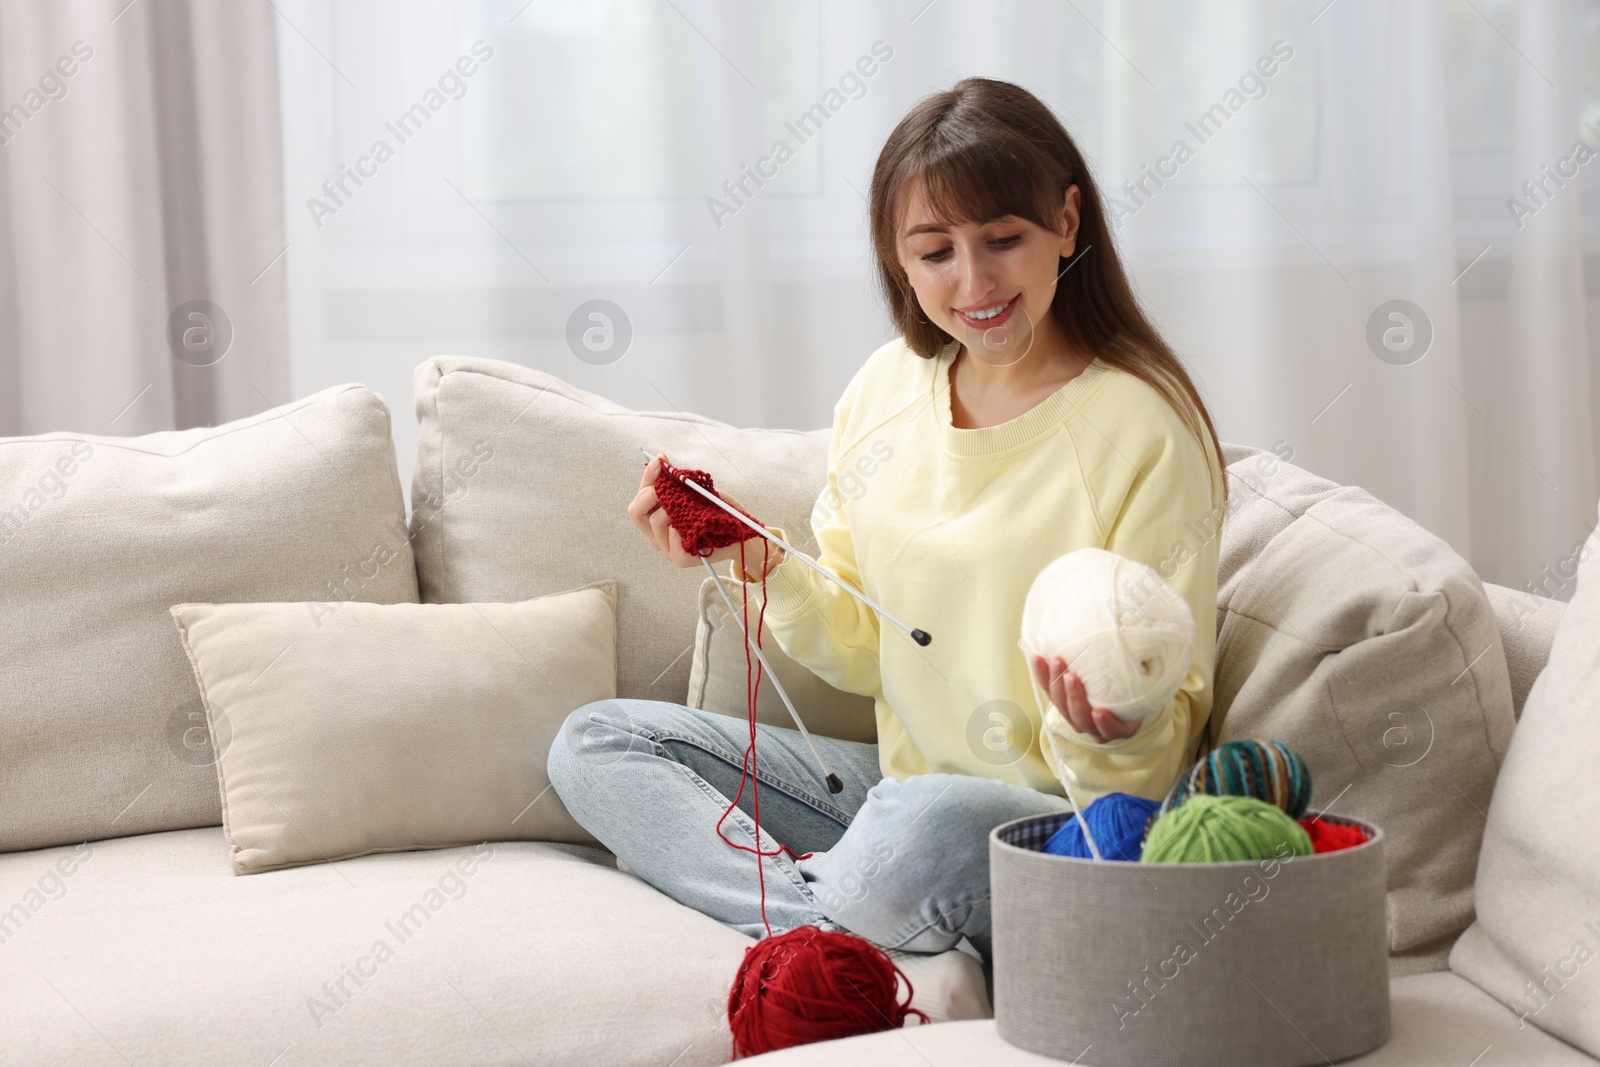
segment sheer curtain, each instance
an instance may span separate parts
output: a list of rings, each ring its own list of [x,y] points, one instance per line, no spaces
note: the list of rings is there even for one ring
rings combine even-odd
[[[1491,581],[1568,596],[1562,565],[1595,518],[1600,384],[1588,328],[1586,253],[1598,221],[1580,191],[1594,168],[1569,159],[1578,140],[1599,146],[1600,21],[1596,0],[1333,0],[1074,0],[826,0],[813,4],[719,0],[282,0],[278,3],[294,392],[355,379],[379,388],[394,408],[403,471],[412,461],[411,368],[426,356],[450,351],[526,363],[639,409],[696,411],[742,425],[825,426],[838,392],[889,330],[874,288],[863,195],[882,139],[915,100],[970,73],[1016,80],[1046,100],[1080,142],[1119,219],[1117,242],[1150,312],[1199,379],[1225,440],[1276,449],[1307,469],[1368,490],[1448,540]],[[612,345],[595,351],[577,340],[597,322]],[[389,126],[422,105],[402,143]]]

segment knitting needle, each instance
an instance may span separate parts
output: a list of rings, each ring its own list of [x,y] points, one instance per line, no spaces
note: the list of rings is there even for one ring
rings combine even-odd
[[[856,589],[837,575],[754,522],[711,492],[691,479],[680,479],[681,483],[700,493],[704,497],[739,521],[832,581],[880,615],[906,631],[917,644],[927,646],[931,641],[931,636],[922,630],[911,627]],[[641,451],[650,459],[656,458],[653,454],[641,447]]]
[[[741,614],[735,607],[720,578],[706,557],[699,557],[722,597],[730,614],[741,630],[747,644],[774,685],[817,763],[824,773],[829,793],[836,794],[842,791],[842,782],[825,762],[800,716],[776,675],[770,668],[758,644],[744,627]]]

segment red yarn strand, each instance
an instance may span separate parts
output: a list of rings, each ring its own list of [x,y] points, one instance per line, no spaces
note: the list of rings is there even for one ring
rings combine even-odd
[[[730,544],[739,543],[741,569],[748,574],[744,543],[757,534],[683,484],[691,480],[718,496],[711,475],[705,471],[676,468],[662,460],[662,471],[655,483],[656,495],[688,553],[703,556]],[[774,936],[766,913],[763,857],[779,855],[787,849],[781,845],[770,851],[760,850],[760,813],[756,737],[756,714],[762,670],[760,661],[752,657],[750,646],[746,640],[748,743],[743,755],[739,788],[715,826],[716,835],[731,847],[756,856],[761,917],[768,937]],[[731,840],[722,830],[723,823],[738,805],[748,779],[751,787],[755,848]],[[754,633],[757,647],[761,647],[767,589],[767,571],[770,565],[770,542],[763,537],[762,601]],[[741,622],[745,633],[751,633],[748,614],[749,584],[741,581]],[[742,509],[737,509],[759,525],[759,521]]]
[[[747,949],[729,993],[728,1014],[735,1059],[808,1043],[901,1027],[913,1015],[926,1025],[929,1016],[912,1006],[914,991],[910,979],[879,947],[856,935],[806,925],[775,935],[767,918],[763,858],[786,853],[793,859],[803,858],[781,843],[768,852],[760,849],[760,815],[756,715],[762,667],[746,640],[748,742],[742,758],[740,786],[715,826],[717,835],[729,846],[756,856],[761,917],[767,935]],[[683,484],[691,480],[715,494],[711,477],[707,472],[675,468],[665,462],[654,488],[686,551],[703,557],[724,546],[739,543],[741,569],[748,575],[745,544],[755,534]],[[751,789],[755,847],[746,846],[729,838],[721,828],[742,797],[747,779]],[[753,632],[749,621],[749,583],[741,581],[741,620],[745,633],[754,633],[757,648],[761,647],[771,553],[770,543],[763,537],[762,601]],[[906,990],[902,1001],[897,994],[901,982]]]
[[[716,824],[716,834],[733,848],[752,853],[756,856],[761,917],[768,936],[772,937],[772,930],[766,914],[763,857],[780,855],[785,849],[781,844],[770,851],[762,851],[759,846],[760,816],[756,722],[757,698],[762,672],[759,660],[753,660],[748,640],[744,645],[747,668],[747,705],[748,741],[742,764],[740,784],[735,796]],[[747,777],[751,787],[755,848],[745,846],[728,838],[722,831],[722,824],[733,811],[742,795]],[[755,633],[757,646],[761,648],[761,633],[759,627],[763,625],[766,594],[766,574],[770,553],[764,538],[762,586],[763,596]],[[742,602],[742,622],[746,633],[750,632],[748,614],[748,585],[741,582]],[[740,544],[740,567],[745,568],[744,544]]]

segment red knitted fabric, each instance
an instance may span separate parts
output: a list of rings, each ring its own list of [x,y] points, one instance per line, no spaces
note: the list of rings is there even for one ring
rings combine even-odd
[[[711,475],[705,471],[675,468],[663,459],[661,472],[654,485],[657,498],[669,517],[672,528],[678,532],[685,551],[693,555],[706,555],[719,548],[761,536],[708,501],[696,491],[683,484],[683,479],[691,480],[716,494]],[[752,520],[757,521],[741,508],[731,505]]]
[[[1357,826],[1317,818],[1301,820],[1300,825],[1307,831],[1313,846],[1314,854],[1320,854],[1357,846],[1365,843],[1368,839],[1366,833]]]

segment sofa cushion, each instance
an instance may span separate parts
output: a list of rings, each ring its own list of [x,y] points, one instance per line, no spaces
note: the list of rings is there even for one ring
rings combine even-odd
[[[167,609],[181,601],[417,601],[417,590],[386,406],[362,385],[328,389],[251,417],[217,426],[123,438],[63,433],[0,440],[0,691],[7,702],[0,716],[0,851],[220,823],[220,800],[200,695]]]
[[[706,576],[701,585],[698,623],[686,704],[694,708],[710,710],[742,719],[748,717],[747,696],[749,669],[756,664],[753,653],[747,666],[740,614],[743,610],[741,582],[719,575],[716,579]],[[774,685],[773,672],[810,732],[851,741],[877,743],[877,731],[873,699],[836,689],[784,653],[768,627],[761,626],[760,649],[772,672],[762,672],[757,703],[757,721],[792,729],[794,722]],[[730,614],[717,586],[719,582],[739,613]],[[758,618],[759,600],[753,597],[748,624],[753,626]]]
[[[1595,1061],[1531,1027],[1519,1028],[1517,1018],[1469,983],[1450,973],[1436,972],[1391,980],[1392,1030],[1389,1042],[1371,1054],[1342,1062],[1341,1067],[1470,1067],[1515,1064],[1519,1067],[1595,1067]],[[986,1067],[1060,1067],[1069,1060],[1083,1067],[1093,1067],[1098,1061],[1093,1050],[1063,1049],[1061,1058],[1051,1058],[1015,1048],[999,1036],[994,1020],[955,1022],[935,1028],[914,1027],[788,1049],[741,1061],[763,1067],[832,1067],[838,1063],[858,1067],[927,1067],[931,1064],[982,1064]],[[1318,1051],[1307,1044],[1304,1063],[1323,1063]],[[1263,1003],[1263,1026],[1275,1021],[1267,1002]]]
[[[570,815],[552,790],[545,770],[551,741],[574,708],[615,696],[615,585],[606,582],[525,602],[452,605],[339,603],[181,604],[171,608],[205,700],[234,871],[243,874],[391,851],[449,847],[481,840],[546,840],[598,844]]]
[[[1486,830],[1477,881],[1477,920],[1455,947],[1450,966],[1540,1028],[1600,1057],[1600,848],[1595,831],[1600,824],[1600,784],[1595,777],[1596,753],[1600,751],[1600,532],[1596,532],[1585,547],[1577,587],[1555,637],[1547,665],[1532,688],[1492,799],[1474,825]]]
[[[232,877],[220,828],[202,828],[0,856],[0,1018],[6,1022],[0,1065],[156,1063],[202,1067],[225,1063],[378,1065],[427,1064],[681,1067],[725,1063],[732,1051],[725,1011],[729,986],[750,938],[675,902],[612,865],[608,853],[588,846],[540,842],[484,842],[451,850],[388,853],[244,878]],[[981,969],[961,951],[919,960],[916,1004],[937,1018],[970,1017],[970,1007],[984,1002]]]
[[[680,701],[686,690],[704,568],[675,568],[656,552],[626,514],[647,461],[640,449],[663,452],[677,466],[708,470],[722,487],[767,524],[805,532],[795,546],[815,553],[806,520],[824,478],[827,431],[744,430],[691,414],[634,412],[538,371],[493,360],[441,355],[415,369],[419,443],[413,483],[413,528],[421,597],[427,603],[521,600],[611,577],[618,583],[618,697]]]
[[[1450,945],[1472,919],[1473,879],[1483,824],[1475,811],[1486,806],[1515,722],[1508,671],[1494,614],[1474,570],[1443,541],[1359,488],[1337,486],[1260,450],[1225,445],[1231,495],[1219,551],[1217,690],[1219,740],[1247,737],[1282,738],[1307,760],[1315,780],[1314,806],[1378,824],[1388,835],[1388,923],[1394,972],[1443,969]]]

